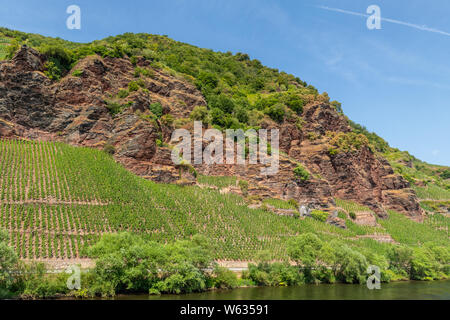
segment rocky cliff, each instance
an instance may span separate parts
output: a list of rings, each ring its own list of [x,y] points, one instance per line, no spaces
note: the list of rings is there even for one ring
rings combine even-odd
[[[180,179],[180,171],[171,161],[168,143],[175,126],[173,121],[154,120],[148,116],[148,105],[159,101],[164,115],[171,114],[174,120],[187,119],[195,106],[206,106],[206,102],[200,91],[188,81],[164,71],[152,68],[146,60],[138,59],[133,66],[129,59],[92,56],[81,59],[73,69],[78,71],[77,77],[70,73],[57,82],[49,80],[44,74],[45,57],[33,49],[23,46],[10,61],[0,61],[0,137],[63,141],[75,145],[99,148],[109,146],[116,160],[138,175],[160,182],[171,183]],[[355,149],[348,150],[337,145],[341,136],[351,132],[348,121],[328,103],[314,102],[305,106],[303,114],[304,124],[300,127],[294,123],[285,122],[281,125],[270,121],[264,124],[265,129],[278,128],[280,132],[280,169],[278,175],[265,177],[259,174],[260,165],[237,166],[233,165],[195,166],[198,172],[208,175],[234,175],[250,182],[249,193],[263,197],[292,198],[310,207],[333,210],[335,197],[352,200],[370,207],[381,217],[387,217],[386,209],[393,209],[419,220],[424,215],[415,194],[409,187],[409,183],[394,173],[388,162],[372,151],[370,146],[363,144]],[[135,78],[135,66],[151,70],[151,76],[142,79],[140,85],[144,89],[131,92],[119,106],[119,112],[111,113],[111,100]],[[303,182],[298,180],[292,171],[300,162],[310,171],[310,180]],[[185,128],[193,127],[188,122]]]

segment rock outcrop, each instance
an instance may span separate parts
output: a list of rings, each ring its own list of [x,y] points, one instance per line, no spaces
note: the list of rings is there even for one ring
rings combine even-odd
[[[107,146],[117,160],[132,172],[157,182],[172,183],[180,180],[180,169],[171,162],[171,150],[165,145],[170,139],[174,126],[148,116],[148,106],[158,101],[162,106],[162,113],[172,115],[173,119],[187,118],[195,106],[207,105],[205,99],[195,86],[186,80],[177,78],[161,70],[153,69],[145,59],[137,60],[137,66],[151,70],[152,75],[144,78],[139,85],[144,89],[129,93],[122,110],[113,116],[108,107],[122,88],[126,88],[131,81],[135,80],[135,66],[127,59],[90,56],[80,60],[74,69],[78,70],[79,77],[70,73],[57,82],[50,81],[44,74],[45,57],[33,49],[23,46],[11,61],[1,61],[0,66],[0,138],[18,138],[61,141],[75,145],[99,148]],[[262,197],[292,198],[313,208],[333,210],[335,197],[352,200],[370,207],[381,217],[387,217],[386,209],[393,209],[418,219],[423,215],[416,196],[404,179],[394,173],[388,162],[378,156],[365,146],[357,151],[330,155],[327,132],[351,132],[346,119],[327,103],[312,103],[306,106],[303,114],[304,126],[300,128],[294,123],[285,122],[281,125],[266,123],[265,128],[278,128],[280,132],[280,168],[278,174],[271,176],[260,176],[261,165],[213,165],[196,165],[197,172],[208,175],[232,175],[250,181],[248,193]],[[310,180],[303,182],[294,177],[293,171],[300,161],[311,173]]]

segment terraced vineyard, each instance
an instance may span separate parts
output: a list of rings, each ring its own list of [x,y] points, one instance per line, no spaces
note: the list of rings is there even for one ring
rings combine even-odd
[[[269,249],[275,259],[284,257],[286,238],[305,232],[314,232],[326,241],[335,238],[346,239],[355,245],[362,245],[354,240],[358,235],[384,232],[378,228],[351,226],[346,231],[312,219],[298,219],[278,215],[266,210],[248,208],[243,198],[234,194],[220,194],[217,189],[158,184],[138,177],[125,170],[107,154],[98,150],[74,147],[59,143],[0,140],[0,227],[10,232],[11,242],[22,258],[66,259],[83,257],[83,247],[95,241],[104,233],[117,232],[126,230],[144,235],[149,239],[165,243],[176,239],[187,238],[197,233],[204,234],[215,248],[216,258],[224,260],[250,260],[263,249]],[[434,231],[441,241],[447,240],[444,230],[437,230],[436,224],[449,223],[445,220],[420,226],[429,238]],[[403,230],[398,229],[397,218],[384,226],[389,232],[393,229],[402,241]],[[203,178],[210,185],[235,184],[234,180],[214,182],[214,178]],[[340,202],[350,208],[355,204]],[[416,227],[417,223],[411,222],[410,227]],[[409,237],[404,240],[410,242]]]
[[[5,38],[0,38],[0,60],[6,59],[5,58],[7,54],[7,46],[9,42],[9,39]]]
[[[352,201],[345,200],[339,199],[335,199],[337,207],[344,209],[347,213],[354,212],[371,212],[373,211],[369,208],[361,205]]]
[[[413,186],[413,188],[416,192],[419,199],[432,200],[450,200],[450,190],[446,190],[435,185],[429,185],[431,186],[423,187]]]
[[[248,209],[242,197],[232,194],[221,194],[215,189],[156,184],[133,175],[114,162],[110,156],[98,150],[73,147],[58,143],[15,141],[0,141],[0,227],[8,230],[11,235],[11,243],[22,258],[73,258],[83,256],[82,247],[93,242],[106,232],[116,232],[126,230],[146,234],[148,238],[164,242],[187,237],[197,233],[205,234],[217,247],[217,259],[249,259],[262,249],[270,249],[276,257],[284,253],[284,240],[290,236],[307,231],[322,232],[323,237],[342,236],[351,237],[355,234],[348,230],[343,230],[309,219],[303,221],[286,217],[280,217],[270,212]]]

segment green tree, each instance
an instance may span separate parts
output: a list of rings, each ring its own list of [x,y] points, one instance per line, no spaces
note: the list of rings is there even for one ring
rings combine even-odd
[[[313,282],[312,268],[317,264],[323,244],[323,242],[315,234],[307,233],[290,239],[287,244],[287,252],[290,259],[295,262],[298,266],[302,266],[304,272],[306,282]]]
[[[285,106],[281,103],[277,103],[269,107],[267,107],[264,111],[264,113],[268,115],[271,119],[279,123],[282,123],[284,119],[285,111]]]
[[[293,170],[293,172],[296,178],[300,180],[301,182],[305,182],[309,180],[310,176],[309,173],[303,166],[299,165]]]
[[[208,110],[206,106],[196,106],[192,111],[190,114],[190,118],[195,121],[201,121],[206,124],[208,123]]]
[[[368,263],[364,255],[352,249],[346,245],[342,243],[337,241],[333,241],[333,246],[335,253],[335,264],[333,268],[335,271],[336,277],[337,279],[346,283],[363,283],[366,278],[366,272],[368,265]]]
[[[0,298],[8,297],[12,295],[12,290],[15,280],[14,275],[14,271],[17,271],[19,261],[17,256],[15,252],[12,248],[8,246],[8,235],[6,231],[0,230]]]

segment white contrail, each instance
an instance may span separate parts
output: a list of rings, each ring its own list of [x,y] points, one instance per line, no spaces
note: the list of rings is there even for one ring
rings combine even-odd
[[[386,18],[381,18],[381,21],[384,21],[409,27],[420,30],[430,32],[441,34],[446,36],[450,36],[450,33],[441,30],[428,27],[425,25],[418,25],[410,23],[392,19]],[[318,6],[318,8],[331,11],[352,15],[364,17],[369,17],[370,15],[341,9],[337,8],[333,8],[324,6]]]

